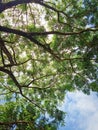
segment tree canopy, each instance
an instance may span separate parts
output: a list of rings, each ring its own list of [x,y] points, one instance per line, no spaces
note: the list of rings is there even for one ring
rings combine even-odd
[[[43,0],[2,0],[0,3],[0,101],[0,130],[4,130],[5,129],[9,130],[13,129],[18,130],[57,130],[59,124],[64,125],[64,119],[65,113],[59,109],[58,105],[62,103],[64,99],[65,93],[68,91],[81,90],[85,93],[89,95],[91,90],[98,92],[98,2],[95,0]]]

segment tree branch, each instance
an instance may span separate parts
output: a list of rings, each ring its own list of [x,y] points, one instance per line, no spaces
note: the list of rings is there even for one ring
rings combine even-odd
[[[49,35],[53,34],[60,35],[66,35],[64,36],[69,35],[77,35],[81,34],[85,32],[94,31],[92,32],[98,31],[98,28],[91,28],[93,29],[90,28],[82,30],[78,32],[64,32],[66,33],[56,31],[44,32],[34,32],[30,33],[18,30],[9,28],[8,27],[0,26],[0,31],[3,32],[11,33],[22,36],[28,39],[32,42],[40,47],[41,47],[46,51],[53,55],[53,57],[60,60],[60,57],[53,52],[50,48],[49,46],[44,45],[35,39],[33,36],[42,35]]]
[[[55,35],[53,34],[65,36],[72,35],[77,35],[81,34],[85,32],[89,32],[92,31],[93,32],[98,31],[98,28],[87,28],[89,29],[84,29],[80,31],[74,32],[65,32],[55,31],[41,32],[34,32],[28,33],[33,36],[47,35]]]
[[[21,86],[16,79],[12,72],[2,67],[0,67],[0,71],[1,71],[8,74],[12,80],[13,80],[15,84],[19,89],[21,95],[30,102],[39,108],[43,111],[45,111],[45,109],[41,108],[39,104],[30,99],[26,96],[24,95],[21,88],[23,88]]]
[[[43,111],[47,111],[45,109],[40,106],[41,105],[37,103],[26,96],[22,93],[21,94],[26,100],[30,102],[41,110]]]
[[[12,56],[6,47],[3,40],[2,40],[2,38],[0,38],[0,47],[1,47],[1,51],[2,53],[1,54],[2,55],[2,60],[3,60],[3,51],[7,57],[11,65],[13,65],[14,63]],[[5,63],[2,63],[5,64]],[[4,61],[3,62],[4,62]]]
[[[8,28],[9,27],[0,26],[0,31],[3,32],[12,33],[17,35],[22,36],[28,39],[35,44],[42,48],[46,51],[53,55],[54,58],[59,59],[59,57],[51,50],[49,46],[45,45],[44,46],[41,42],[40,44],[40,41],[37,40],[33,37],[34,35],[33,36],[30,34],[26,32],[14,29]]]
[[[0,12],[1,14],[4,10],[14,7],[12,6],[16,6],[21,4],[34,3],[39,4],[43,1],[39,0],[15,0],[5,3],[0,3]]]
[[[0,125],[7,125],[20,124],[26,124],[33,123],[33,121],[28,122],[23,120],[21,120],[19,121],[7,122],[0,122]]]
[[[3,68],[5,67],[0,67],[0,71],[5,73],[9,75],[12,80],[14,81],[15,85],[19,88],[20,92],[20,95],[22,93],[21,86],[18,82],[16,78],[10,70]]]

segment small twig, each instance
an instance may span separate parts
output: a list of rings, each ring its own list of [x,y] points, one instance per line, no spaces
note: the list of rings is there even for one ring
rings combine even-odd
[[[30,102],[41,110],[43,111],[47,111],[45,109],[40,106],[41,105],[37,103],[30,99],[22,93],[21,94],[22,96]]]

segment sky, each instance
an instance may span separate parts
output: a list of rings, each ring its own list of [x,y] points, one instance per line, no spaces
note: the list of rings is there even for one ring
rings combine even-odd
[[[81,92],[77,91],[78,92],[69,92],[66,94],[64,103],[61,108],[63,111],[67,112],[67,114],[65,120],[66,123],[64,127],[59,127],[59,130],[98,130],[98,97],[96,93],[92,92],[91,91],[91,95],[86,95]]]

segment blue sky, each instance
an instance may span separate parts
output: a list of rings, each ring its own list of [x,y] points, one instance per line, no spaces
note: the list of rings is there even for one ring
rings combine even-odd
[[[77,92],[72,92],[74,93],[69,92],[66,94],[64,104],[63,104],[61,109],[62,109],[66,112],[67,112],[66,118],[65,119],[65,123],[66,121],[65,127],[60,127],[59,130],[98,130],[98,98],[96,94],[97,93],[91,92],[91,95],[86,95],[81,92],[75,91]]]

